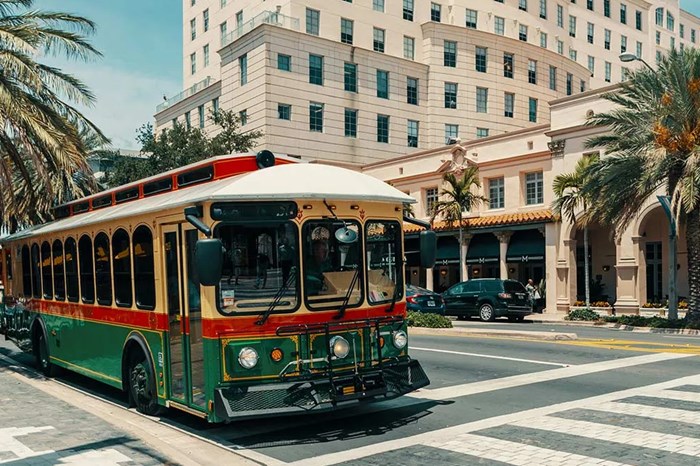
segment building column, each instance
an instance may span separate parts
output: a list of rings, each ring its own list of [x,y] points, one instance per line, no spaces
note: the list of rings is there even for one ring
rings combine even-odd
[[[577,272],[576,255],[577,241],[574,239],[565,239],[563,242],[563,249],[557,262],[557,290],[556,307],[559,312],[568,312],[576,297],[577,285]]]
[[[499,254],[500,276],[501,279],[508,279],[508,270],[506,258],[509,242],[510,239],[513,233],[514,232],[509,230],[507,231],[494,232],[494,235],[498,238],[499,242]]]
[[[559,240],[561,222],[553,222],[545,225],[543,229],[543,235],[545,239],[545,261],[544,279],[545,287],[544,291],[545,305],[543,312],[553,313],[557,311],[558,291],[560,287],[557,281],[558,271],[558,263],[557,248]]]
[[[468,250],[468,246],[473,234],[463,233],[463,241],[460,247],[460,268],[461,266],[460,275],[460,280],[465,281],[469,279],[467,271],[467,266],[466,261]],[[457,236],[458,242],[459,240],[459,236]]]
[[[638,266],[632,246],[639,247],[631,241],[627,242],[628,237],[616,242],[616,296],[615,309],[617,313],[629,313],[638,314],[640,306],[637,293]]]
[[[647,290],[646,289],[646,261],[645,238],[641,236],[632,236],[632,241],[634,246],[634,254],[635,254],[638,266],[637,271],[638,271],[637,276],[638,276],[636,289],[637,299],[640,305],[646,303]]]
[[[426,289],[431,290],[429,291],[434,291],[433,268],[426,268],[425,270],[424,268],[426,275]]]

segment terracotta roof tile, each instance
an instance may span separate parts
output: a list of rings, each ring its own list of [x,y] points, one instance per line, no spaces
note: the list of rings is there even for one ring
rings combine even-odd
[[[465,219],[465,228],[481,228],[532,223],[551,222],[555,220],[551,210],[546,209],[534,211],[513,213],[498,215],[474,217]],[[441,231],[456,230],[456,224],[451,227],[444,221],[436,221],[433,226],[434,231]],[[404,233],[415,233],[423,230],[419,226],[407,223],[404,223]]]

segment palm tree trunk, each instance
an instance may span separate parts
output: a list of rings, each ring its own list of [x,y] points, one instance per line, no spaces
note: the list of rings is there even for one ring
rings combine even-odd
[[[584,270],[585,290],[585,303],[587,308],[590,307],[590,279],[589,266],[588,243],[588,228],[587,225],[584,229],[584,264],[585,272]]]
[[[686,240],[687,244],[688,256],[689,306],[686,316],[687,321],[700,322],[700,209],[697,208],[692,211],[687,213]]]
[[[464,273],[464,264],[465,258],[463,254],[462,255],[463,235],[463,229],[461,225],[460,224],[459,233],[459,245],[458,249],[459,253],[459,266],[460,282],[465,280]]]

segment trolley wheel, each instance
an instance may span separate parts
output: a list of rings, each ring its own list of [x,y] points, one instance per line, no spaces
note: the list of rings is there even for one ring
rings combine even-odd
[[[42,371],[43,374],[48,377],[55,377],[58,373],[58,367],[50,362],[50,356],[46,339],[44,334],[41,330],[38,332],[35,349],[35,359],[37,368]]]
[[[131,354],[128,369],[128,388],[130,405],[136,407],[137,411],[147,415],[157,415],[161,409],[158,403],[155,379],[152,368],[145,357],[139,352]]]
[[[485,303],[480,306],[479,311],[479,316],[482,321],[487,322],[495,320],[495,313],[494,309],[492,305],[488,303]]]

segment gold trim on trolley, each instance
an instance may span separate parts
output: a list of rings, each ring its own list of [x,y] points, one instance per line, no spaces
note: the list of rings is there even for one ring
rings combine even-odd
[[[247,337],[241,337],[221,338],[220,340],[222,382],[232,382],[237,381],[252,380],[275,379],[279,377],[279,374],[270,375],[243,377],[234,377],[230,375],[226,369],[226,364],[225,349],[228,344],[235,341],[256,340],[284,339],[285,337],[281,337],[274,335],[276,336],[263,336],[255,338]],[[300,351],[299,340],[299,335],[292,335],[285,338],[287,338],[292,341],[295,345],[297,356],[297,367],[299,364],[299,355]]]

